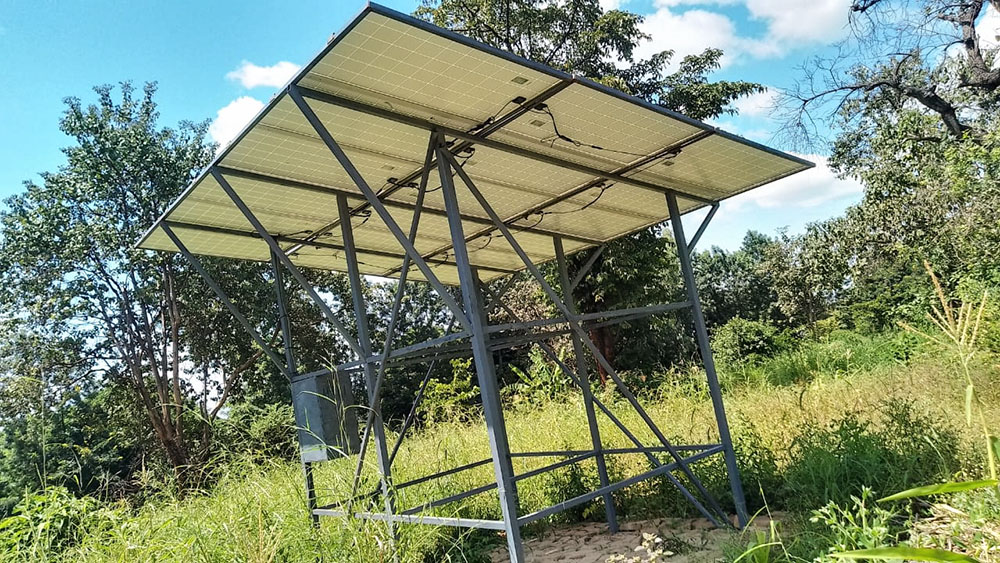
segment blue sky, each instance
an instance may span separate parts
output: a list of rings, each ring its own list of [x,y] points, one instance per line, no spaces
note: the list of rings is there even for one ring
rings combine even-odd
[[[171,125],[180,120],[214,120],[212,132],[223,142],[260,108],[297,66],[305,63],[362,8],[362,1],[347,0],[276,3],[251,0],[235,3],[183,1],[168,2],[0,0],[0,123],[0,198],[20,191],[23,180],[37,180],[39,171],[56,169],[63,161],[60,149],[69,141],[57,130],[65,96],[93,100],[92,86],[105,83],[158,81],[162,123]],[[796,80],[796,66],[844,36],[849,0],[601,0],[606,7],[619,7],[646,15],[645,30],[654,38],[639,51],[644,54],[671,48],[681,56],[711,46],[726,50],[725,65],[713,78],[752,80],[779,90]],[[807,223],[835,215],[860,198],[860,185],[833,177],[821,154],[804,155],[820,164],[816,169],[724,202],[701,245],[738,246],[747,228],[772,233],[783,226],[796,233]],[[718,119],[717,126],[781,148],[769,110],[773,92],[740,102],[741,116]],[[385,0],[381,3],[407,13],[413,10],[418,1]]]

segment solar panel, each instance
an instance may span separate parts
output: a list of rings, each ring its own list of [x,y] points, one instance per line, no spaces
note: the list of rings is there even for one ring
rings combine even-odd
[[[432,127],[444,131],[445,139],[471,141],[471,148],[456,153],[458,160],[536,264],[554,259],[553,237],[561,237],[569,254],[632,233],[669,218],[664,192],[677,192],[684,213],[811,167],[809,162],[738,137],[590,81],[529,61],[372,3],[289,83],[305,91],[307,102],[405,232],[409,227],[417,194],[416,183],[401,180],[420,177]],[[298,266],[346,271],[337,212],[337,194],[347,195],[363,274],[398,278],[403,250],[289,96],[286,87],[212,163]],[[194,254],[263,261],[269,259],[269,249],[208,171],[197,178],[140,241],[140,248],[177,251],[161,227],[169,224]],[[486,281],[521,269],[524,265],[499,234],[464,183],[455,180],[471,262]],[[431,174],[415,246],[444,284],[459,284],[436,167]],[[415,267],[410,279],[424,279]]]

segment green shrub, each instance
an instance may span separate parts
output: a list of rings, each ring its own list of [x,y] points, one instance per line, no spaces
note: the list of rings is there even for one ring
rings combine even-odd
[[[557,363],[547,361],[540,348],[534,347],[529,353],[530,365],[525,371],[515,366],[511,366],[511,371],[517,376],[518,380],[503,388],[504,396],[514,404],[523,406],[540,405],[553,400],[564,398],[569,388],[569,380]],[[565,354],[559,354],[559,360],[565,364]]]
[[[856,413],[849,413],[826,426],[808,425],[792,445],[782,495],[788,507],[806,510],[832,502],[842,505],[850,503],[852,497],[861,495],[867,485],[880,497],[918,485],[949,477],[959,469],[959,439],[955,430],[926,413],[918,411],[912,403],[891,399],[880,406],[878,421],[866,420]]]
[[[226,419],[218,421],[216,432],[219,444],[231,455],[248,456],[253,460],[275,459],[292,460],[296,458],[298,451],[296,430],[293,410],[290,405],[276,404],[259,407],[249,403],[239,403],[232,406]]]
[[[471,367],[472,359],[452,359],[451,363],[452,369],[452,380],[448,382],[443,382],[432,379],[427,386],[418,411],[424,421],[430,423],[448,420],[464,419],[468,418],[479,395],[478,387],[473,384],[474,375]]]
[[[832,502],[813,512],[810,522],[821,524],[827,529],[821,533],[823,542],[828,545],[826,553],[817,555],[816,562],[834,563],[840,560],[831,557],[827,554],[864,549],[872,549],[896,545],[904,528],[898,514],[876,505],[872,490],[864,487],[860,496],[852,496],[850,507],[845,507]]]
[[[778,332],[775,327],[767,323],[735,317],[716,330],[713,340],[713,349],[715,356],[722,364],[730,366],[743,366],[755,364],[766,358],[772,357],[779,351]]]
[[[723,380],[728,387],[736,383],[745,383],[761,385],[791,385],[811,382],[818,378],[841,378],[877,369],[904,364],[912,358],[919,348],[919,340],[913,335],[905,332],[865,335],[850,331],[839,330],[831,333],[822,340],[808,340],[795,347],[787,344],[780,346],[784,351],[770,358],[759,358],[752,364],[734,367],[725,364],[721,364]]]
[[[11,561],[30,561],[47,560],[78,544],[88,534],[99,533],[102,529],[115,523],[122,516],[118,511],[102,507],[99,501],[91,497],[74,497],[63,487],[52,487],[43,492],[26,495],[14,509],[14,515],[0,521],[0,554],[4,554]]]

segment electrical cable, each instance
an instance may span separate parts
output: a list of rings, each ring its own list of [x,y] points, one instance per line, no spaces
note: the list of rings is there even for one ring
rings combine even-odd
[[[531,111],[538,113],[545,113],[550,119],[554,134],[541,140],[544,143],[548,143],[550,147],[554,147],[555,141],[560,140],[570,143],[578,147],[590,148],[598,150],[642,158],[648,156],[648,154],[639,153],[603,147],[595,144],[579,141],[563,134],[559,129],[554,115],[547,105],[541,104]]]

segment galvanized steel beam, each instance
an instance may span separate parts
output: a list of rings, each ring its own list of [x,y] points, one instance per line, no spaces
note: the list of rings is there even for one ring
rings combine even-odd
[[[446,208],[449,213],[449,223],[461,285],[462,295],[472,334],[471,341],[486,422],[502,514],[504,523],[511,563],[525,563],[518,521],[518,501],[516,484],[514,480],[507,434],[500,401],[492,353],[488,348],[489,335],[486,329],[488,323],[481,299],[482,295],[479,281],[470,263],[464,237],[459,205],[448,159],[451,155],[442,145],[437,148],[437,163]]]
[[[288,93],[301,112],[358,188],[364,195],[387,228],[415,263],[428,283],[430,283],[464,328],[469,329],[470,322],[465,313],[449,293],[423,258],[409,241],[395,220],[357,169],[337,143],[318,117],[302,96],[299,87],[289,86]]]
[[[692,304],[692,311],[697,341],[705,370],[714,411],[722,445],[739,525],[742,529],[749,521],[740,474],[736,458],[710,343],[700,302],[690,254],[688,250],[690,245],[686,241],[676,196],[668,195],[667,202],[676,246],[688,299]]]

